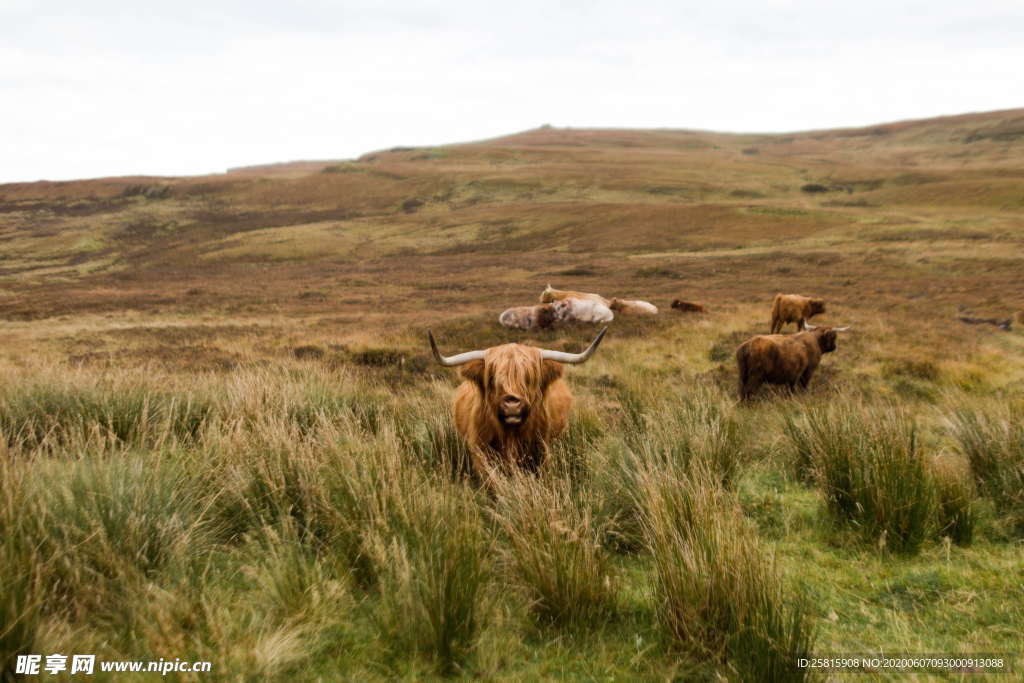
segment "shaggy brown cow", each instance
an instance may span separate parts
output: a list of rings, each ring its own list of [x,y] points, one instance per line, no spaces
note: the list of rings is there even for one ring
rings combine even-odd
[[[811,327],[793,335],[759,335],[748,340],[737,349],[736,356],[739,372],[739,400],[747,400],[764,383],[789,386],[790,390],[806,389],[824,354],[836,350],[836,334],[849,328]]]
[[[486,480],[493,469],[507,469],[513,465],[533,472],[545,458],[548,443],[566,428],[572,401],[571,392],[562,377],[564,364],[584,363],[596,350],[608,328],[604,328],[584,352],[577,354],[554,351],[512,343],[445,357],[440,354],[432,334],[428,335],[434,357],[443,366],[462,366],[460,372],[465,381],[457,388],[453,403],[455,428],[469,446],[477,473]]]
[[[825,305],[824,300],[795,295],[789,295],[777,294],[774,298],[771,311],[771,334],[780,333],[786,323],[792,322],[796,324],[798,331],[802,330],[807,320],[811,317],[825,312]]]
[[[606,306],[610,306],[610,301],[604,297],[598,294],[573,291],[569,290],[561,290],[553,289],[549,283],[540,296],[540,303],[546,303],[571,298],[596,301]]]
[[[671,308],[684,312],[706,313],[707,309],[701,304],[689,302],[677,299],[674,299],[671,305]]]

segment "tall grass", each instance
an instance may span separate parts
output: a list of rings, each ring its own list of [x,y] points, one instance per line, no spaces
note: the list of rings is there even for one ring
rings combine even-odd
[[[530,602],[531,611],[539,622],[578,628],[600,622],[615,608],[615,594],[610,559],[603,547],[603,540],[607,532],[603,523],[594,518],[592,501],[586,500],[589,491],[572,491],[565,481],[553,476],[542,480],[529,475],[514,475],[496,479],[493,514],[506,542],[502,553],[503,563],[512,582],[522,587]]]
[[[123,445],[158,447],[169,440],[190,442],[196,438],[211,415],[212,407],[208,401],[197,396],[171,394],[140,385],[118,386],[89,385],[75,386],[65,383],[48,383],[44,382],[5,388],[0,394],[0,434],[4,435],[9,449],[17,451],[45,450],[50,452],[67,447]]]
[[[979,492],[993,500],[997,509],[1011,519],[1018,531],[1024,532],[1024,408],[1010,404],[978,408],[962,406],[955,411],[950,420],[950,426],[957,448],[968,460]]]
[[[454,674],[466,666],[488,618],[491,541],[478,512],[465,490],[449,485],[410,492],[401,509],[393,511],[387,527],[375,529],[368,543],[380,571],[379,586],[380,609],[377,620],[392,652],[401,657],[414,653],[431,661],[437,672],[446,675]]]
[[[643,505],[643,527],[655,567],[655,598],[658,617],[671,642],[700,658],[709,658],[725,665],[739,680],[804,680],[809,672],[797,666],[797,659],[810,653],[815,638],[808,605],[802,597],[786,595],[771,556],[757,540],[733,496],[722,488],[715,475],[703,467],[686,474],[654,465],[639,466],[638,489]]]
[[[892,407],[874,408],[851,404],[840,404],[831,408],[809,408],[803,418],[788,422],[786,432],[792,447],[792,458],[798,472],[812,462],[816,478],[824,492],[828,510],[836,521],[852,525],[868,540],[894,552],[915,554],[930,533],[934,518],[935,488],[915,422],[904,413]]]
[[[937,532],[940,537],[947,537],[953,542],[963,547],[972,544],[977,518],[976,492],[972,481],[954,467],[941,463],[935,463],[933,467],[933,475],[936,489],[937,509]]]

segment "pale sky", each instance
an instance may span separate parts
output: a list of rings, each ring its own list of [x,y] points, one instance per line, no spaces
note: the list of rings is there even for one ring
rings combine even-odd
[[[853,126],[1024,106],[1024,2],[1017,0],[814,0],[766,0],[511,2],[316,0],[265,2],[261,0],[0,0],[0,183],[124,175],[190,175],[221,172],[230,167],[304,159],[342,159],[387,147],[433,145],[484,139],[549,124],[558,127],[688,128],[738,132],[777,132]]]

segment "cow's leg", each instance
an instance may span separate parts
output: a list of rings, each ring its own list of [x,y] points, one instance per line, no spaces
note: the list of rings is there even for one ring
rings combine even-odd
[[[740,400],[745,401],[750,399],[760,386],[762,382],[760,377],[752,376],[748,376],[741,382],[740,389]]]

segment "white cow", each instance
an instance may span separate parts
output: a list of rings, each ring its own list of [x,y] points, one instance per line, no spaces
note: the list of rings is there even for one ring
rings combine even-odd
[[[587,299],[567,298],[553,302],[555,320],[561,323],[577,322],[598,323],[609,322],[613,320],[614,314],[609,307],[597,301]]]

